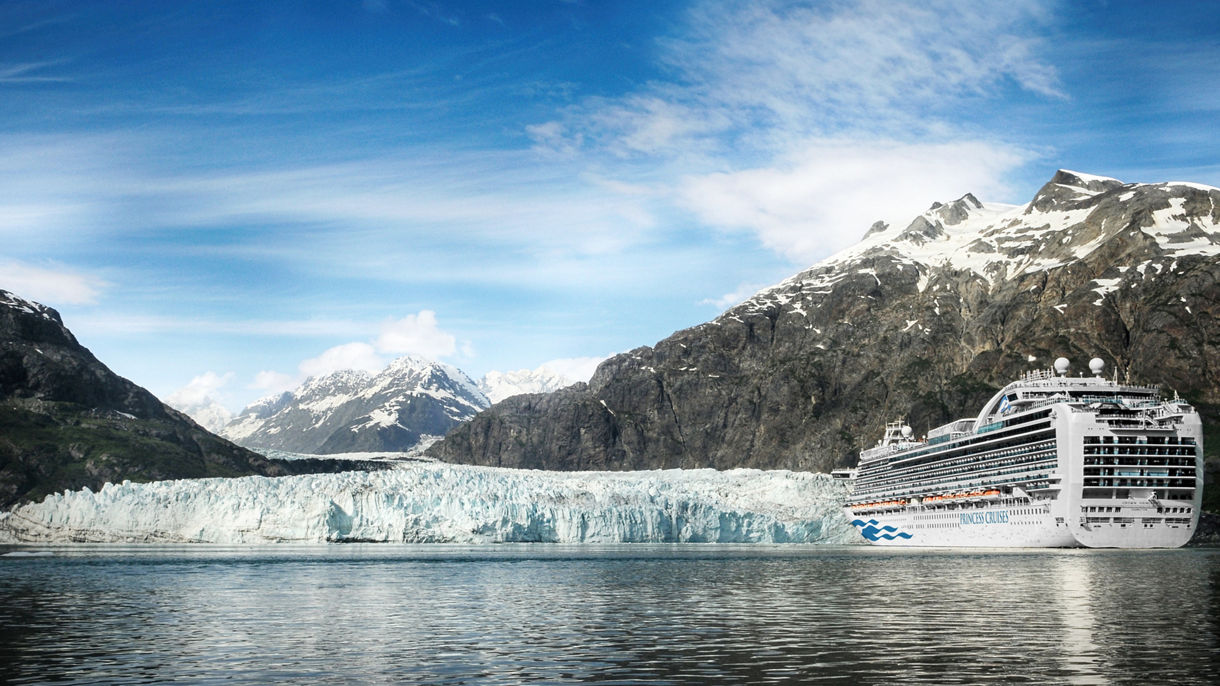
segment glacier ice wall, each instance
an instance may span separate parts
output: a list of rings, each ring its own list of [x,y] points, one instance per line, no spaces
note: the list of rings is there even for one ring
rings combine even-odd
[[[495,542],[687,542],[842,543],[859,541],[838,507],[846,495],[843,484],[822,474],[742,469],[722,472],[709,469],[632,472],[544,472],[419,462],[386,471],[293,476],[198,479],[135,484],[108,484],[95,494],[87,489],[58,494],[0,515],[0,542],[200,542],[228,544],[337,541],[490,543]]]

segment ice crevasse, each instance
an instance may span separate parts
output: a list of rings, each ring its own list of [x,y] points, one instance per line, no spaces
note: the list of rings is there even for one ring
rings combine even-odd
[[[27,504],[0,515],[0,543],[114,542],[196,542],[230,544],[281,542],[309,543],[351,541],[423,543],[563,542],[568,543],[686,542],[845,543],[858,540],[839,508],[845,497],[844,485],[823,474],[781,471],[699,469],[629,472],[548,472],[416,462],[383,471],[294,476],[199,479],[107,485],[95,493],[85,489],[51,495],[39,503]]]

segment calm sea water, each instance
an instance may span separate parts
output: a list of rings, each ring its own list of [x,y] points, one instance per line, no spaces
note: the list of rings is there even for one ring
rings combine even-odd
[[[961,551],[799,546],[520,546],[363,546],[214,548],[116,548],[0,549],[0,680],[9,683],[381,683],[496,684],[589,682],[610,684],[925,683],[1205,684],[1220,680],[1220,550],[1128,551]]]

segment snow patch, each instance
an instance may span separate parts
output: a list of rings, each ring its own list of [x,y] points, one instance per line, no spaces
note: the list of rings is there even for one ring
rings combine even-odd
[[[1091,290],[1097,293],[1099,297],[1092,304],[1099,306],[1103,304],[1106,295],[1119,289],[1122,280],[1121,278],[1103,279],[1094,279],[1093,283],[1098,285]]]

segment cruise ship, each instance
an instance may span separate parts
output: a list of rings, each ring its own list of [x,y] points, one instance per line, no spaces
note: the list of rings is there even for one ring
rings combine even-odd
[[[935,429],[919,440],[902,421],[888,424],[881,442],[861,453],[845,511],[851,524],[872,544],[894,546],[1167,548],[1183,546],[1197,529],[1202,494],[1203,456],[1201,419],[1193,407],[1178,398],[1163,400],[1157,386],[1130,385],[1103,378],[1104,362],[1096,357],[1089,364],[1092,376],[1069,376],[1070,361],[1059,357],[1052,370],[1032,371],[995,394],[976,418],[958,420]]]

